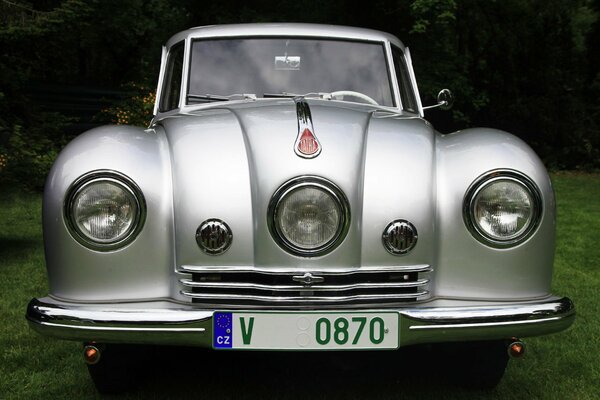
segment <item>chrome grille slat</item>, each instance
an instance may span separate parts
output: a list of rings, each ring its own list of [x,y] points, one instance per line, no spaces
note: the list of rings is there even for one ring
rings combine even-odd
[[[245,282],[199,282],[188,279],[180,279],[180,282],[187,287],[210,288],[233,289],[251,289],[269,291],[346,291],[360,289],[390,289],[416,287],[425,285],[430,281],[427,279],[421,279],[414,282],[382,283],[361,283],[345,285],[328,285],[316,284],[309,287],[302,285],[271,285],[257,284]]]
[[[345,296],[281,296],[277,297],[269,296],[243,295],[206,294],[202,294],[182,291],[182,294],[196,299],[209,300],[240,300],[264,302],[297,303],[340,303],[369,300],[395,300],[405,298],[414,298],[415,294],[406,295],[392,294],[359,295]],[[417,297],[427,295],[427,291],[417,292]]]
[[[338,269],[333,270],[329,269],[324,270],[314,269],[301,269],[279,268],[275,267],[271,268],[265,268],[246,266],[216,267],[214,266],[195,266],[185,265],[180,267],[181,272],[192,273],[212,273],[221,274],[248,273],[272,275],[296,275],[305,272],[310,272],[317,275],[332,276],[374,273],[391,273],[432,272],[431,265],[422,264],[424,265],[404,266],[391,266],[369,267]]]
[[[385,304],[423,300],[429,298],[429,288],[432,269],[429,265],[413,265],[411,266],[392,266],[331,269],[327,270],[253,267],[241,266],[222,267],[208,266],[181,266],[178,271],[192,275],[179,278],[180,294],[195,303],[231,307],[310,307],[321,304],[359,306],[363,304]]]

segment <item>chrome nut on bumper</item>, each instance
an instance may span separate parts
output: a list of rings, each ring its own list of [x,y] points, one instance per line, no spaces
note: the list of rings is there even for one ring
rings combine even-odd
[[[39,333],[67,340],[128,343],[178,345],[190,345],[204,347],[212,347],[213,310],[201,310],[185,305],[164,301],[112,304],[76,304],[63,302],[48,298],[32,299],[28,307],[26,317],[31,327]],[[545,300],[533,302],[480,305],[465,305],[466,301],[430,301],[427,306],[398,308],[394,310],[386,309],[381,311],[397,311],[400,318],[400,346],[424,343],[502,339],[513,337],[528,337],[558,332],[568,328],[575,319],[575,307],[569,298],[550,298]]]

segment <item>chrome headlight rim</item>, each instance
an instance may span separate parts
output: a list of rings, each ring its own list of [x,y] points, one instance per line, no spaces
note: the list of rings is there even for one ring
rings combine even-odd
[[[465,195],[463,203],[463,218],[466,226],[474,238],[486,245],[495,248],[502,249],[514,247],[524,242],[534,234],[539,226],[543,215],[543,202],[540,190],[533,180],[526,175],[516,170],[504,169],[498,169],[487,172],[476,179],[470,186]],[[532,201],[532,213],[530,221],[525,230],[516,236],[505,239],[499,239],[490,235],[475,222],[474,211],[475,213],[475,201],[479,193],[494,183],[499,181],[511,181],[524,187],[530,196]]]
[[[147,213],[146,206],[146,202],[142,192],[138,185],[129,177],[119,172],[111,170],[95,170],[81,176],[74,181],[67,190],[63,206],[63,218],[68,231],[75,240],[82,245],[92,250],[103,252],[111,251],[119,249],[128,245],[138,236],[144,225]],[[74,202],[78,194],[91,184],[99,182],[109,182],[115,184],[126,191],[130,193],[135,200],[137,211],[131,225],[126,235],[116,240],[103,242],[94,240],[80,231],[73,217],[73,211]]]
[[[293,255],[304,257],[318,257],[329,253],[339,246],[345,238],[349,230],[351,217],[349,203],[344,193],[336,184],[322,177],[309,175],[294,178],[286,182],[277,189],[273,195],[269,203],[267,213],[268,228],[271,235],[280,248]],[[296,245],[286,238],[281,228],[277,222],[277,218],[281,201],[290,193],[298,189],[311,187],[323,190],[329,194],[333,198],[340,210],[340,220],[334,237],[324,244],[313,249],[307,249]]]

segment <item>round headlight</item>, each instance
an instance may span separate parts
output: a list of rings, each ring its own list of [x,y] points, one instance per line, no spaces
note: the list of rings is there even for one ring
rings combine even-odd
[[[65,214],[69,228],[75,239],[88,247],[98,250],[109,250],[123,246],[132,241],[141,228],[145,211],[145,205],[141,192],[131,180],[113,172],[95,172],[84,176],[74,183],[69,191],[65,205]]]
[[[288,182],[278,189],[271,200],[269,207],[269,227],[273,236],[278,244],[287,251],[293,254],[304,256],[318,256],[330,251],[340,244],[347,232],[350,217],[347,199],[338,187],[332,183],[321,178],[313,177],[301,177]]]
[[[528,178],[513,171],[497,171],[486,175],[475,182],[468,191],[465,200],[464,208],[465,222],[476,238],[484,243],[497,247],[506,247],[515,245],[523,241],[533,233],[538,224],[541,217],[541,197],[535,184]]]

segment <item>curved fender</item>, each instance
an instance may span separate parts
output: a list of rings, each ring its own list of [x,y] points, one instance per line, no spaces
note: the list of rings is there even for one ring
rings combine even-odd
[[[174,268],[173,241],[172,191],[170,157],[164,133],[160,128],[145,130],[141,128],[122,126],[105,126],[90,130],[76,138],[61,152],[47,179],[44,196],[43,217],[46,258],[51,296],[63,299],[83,301],[122,301],[136,299],[169,297],[172,272]],[[94,170],[115,170],[127,176],[139,186],[145,198],[147,213],[144,227],[137,238],[125,247],[113,251],[101,252],[90,250],[73,239],[66,226],[63,211],[66,192],[77,178]]]
[[[484,128],[476,128],[438,136],[436,145],[437,171],[437,212],[436,223],[438,234],[438,244],[435,292],[438,297],[455,298],[473,298],[507,300],[537,298],[549,295],[554,251],[555,229],[555,200],[548,173],[540,160],[530,147],[517,137],[502,131]],[[481,176],[494,169],[511,169],[526,174],[538,187],[542,197],[543,209],[542,220],[534,235],[515,247],[504,249],[493,248],[479,242],[468,231],[463,220],[462,206],[465,194],[470,185]]]

